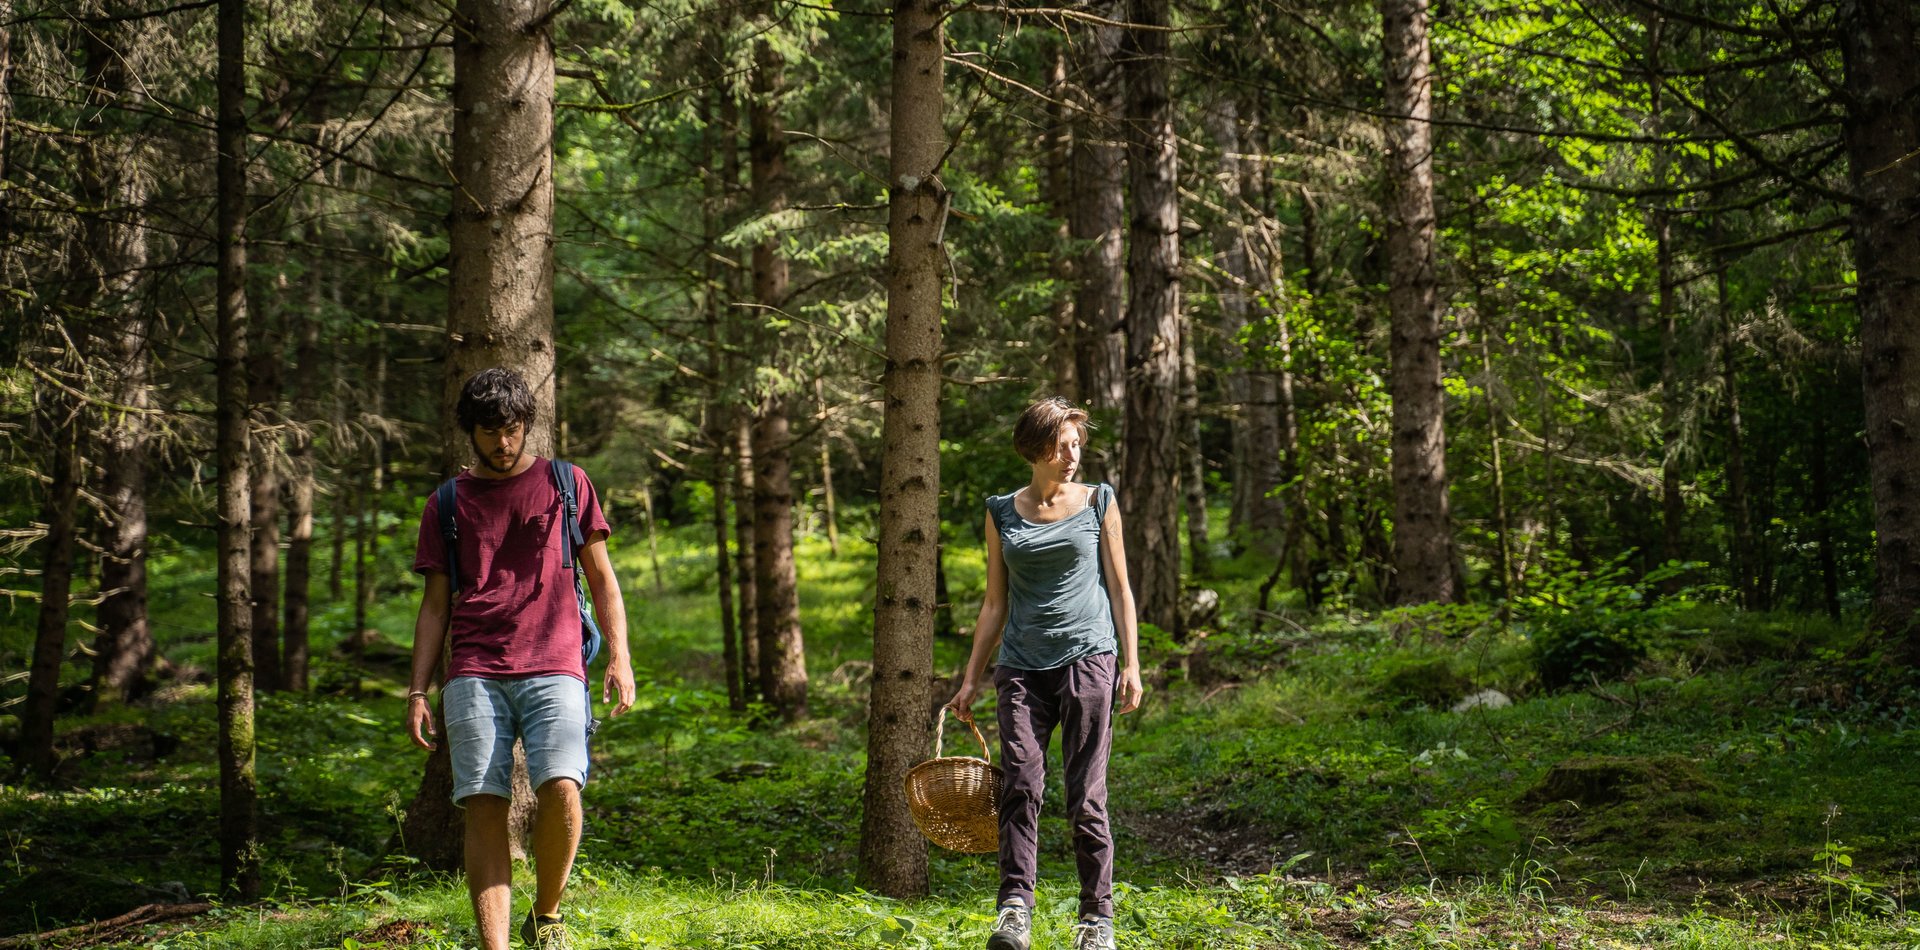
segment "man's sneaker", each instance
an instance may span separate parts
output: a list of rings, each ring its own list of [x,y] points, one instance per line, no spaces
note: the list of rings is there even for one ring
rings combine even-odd
[[[1116,945],[1112,919],[1104,917],[1086,917],[1078,921],[1073,927],[1073,950],[1115,950]]]
[[[571,946],[563,916],[559,915],[538,916],[530,909],[528,916],[520,928],[520,937],[527,950],[567,950]]]
[[[1030,950],[1030,910],[1023,904],[1016,902],[1008,902],[999,907],[997,918],[987,944],[988,950]]]

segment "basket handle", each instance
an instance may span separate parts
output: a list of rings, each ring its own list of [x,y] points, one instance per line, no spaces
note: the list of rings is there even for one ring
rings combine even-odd
[[[991,756],[990,749],[976,723],[970,719],[962,720],[971,730],[975,739],[982,749],[983,759],[991,765]],[[934,731],[934,751],[933,758],[942,758],[944,717],[937,713]],[[943,707],[942,712],[951,714],[958,720],[958,712],[951,707]]]

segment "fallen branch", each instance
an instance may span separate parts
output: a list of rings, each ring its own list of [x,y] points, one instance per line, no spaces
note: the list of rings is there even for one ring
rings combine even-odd
[[[209,912],[213,905],[206,903],[184,904],[147,904],[113,918],[49,931],[38,934],[24,934],[0,939],[0,950],[15,948],[39,947],[50,941],[80,937],[100,938],[138,926],[197,916]]]

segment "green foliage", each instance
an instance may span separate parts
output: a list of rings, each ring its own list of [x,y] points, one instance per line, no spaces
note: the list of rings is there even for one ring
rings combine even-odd
[[[1660,585],[1703,566],[1671,562],[1637,579],[1631,578],[1624,555],[1605,568],[1589,573],[1563,575],[1542,585],[1524,613],[1535,645],[1535,666],[1543,686],[1550,690],[1621,678],[1645,658],[1657,640],[1674,632],[1673,621],[1679,608],[1692,604],[1695,594],[1688,592],[1663,597],[1655,592]]]

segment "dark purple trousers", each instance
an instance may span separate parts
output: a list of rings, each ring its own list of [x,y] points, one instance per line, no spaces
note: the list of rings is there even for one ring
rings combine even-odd
[[[995,677],[1004,779],[999,818],[1000,903],[1017,900],[1032,908],[1037,871],[1039,814],[1045,786],[1045,753],[1055,726],[1060,727],[1067,804],[1081,889],[1080,915],[1112,916],[1113,845],[1107,808],[1107,770],[1111,744],[1116,656],[1104,654],[1083,658],[1062,668],[1034,671],[997,667]]]

